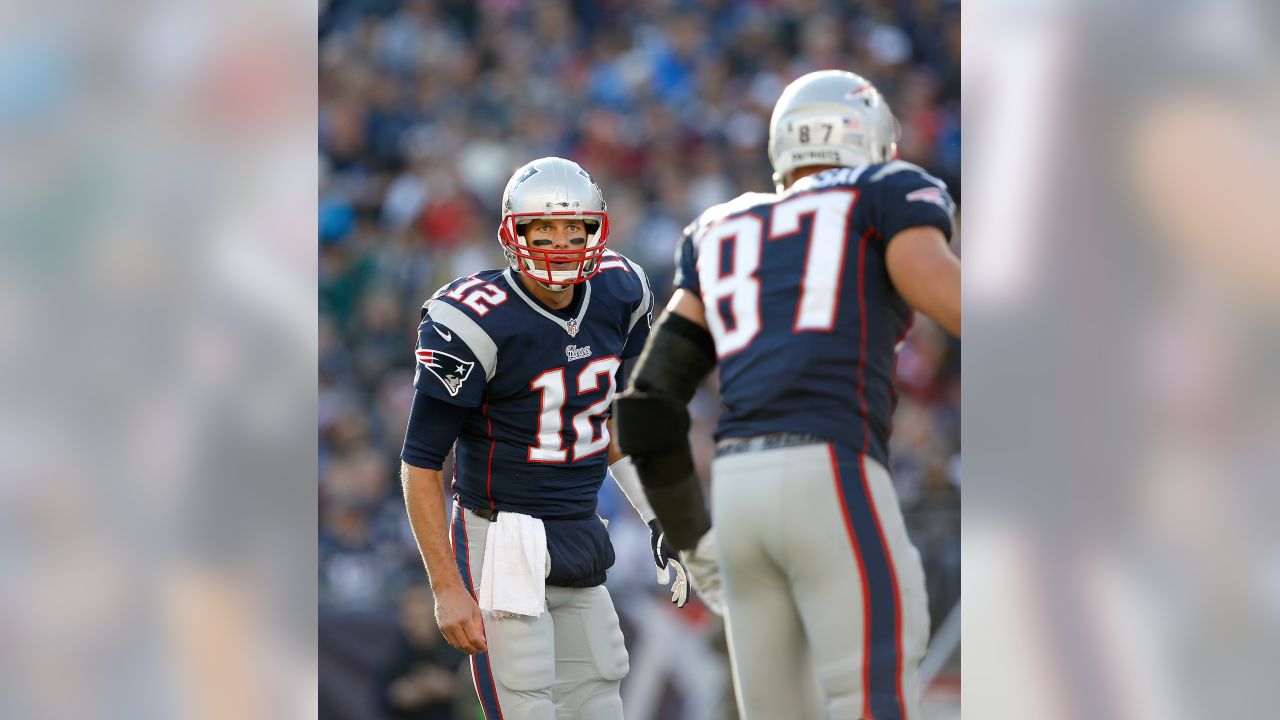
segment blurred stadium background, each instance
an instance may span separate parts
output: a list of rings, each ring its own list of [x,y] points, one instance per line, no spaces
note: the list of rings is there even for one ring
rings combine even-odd
[[[558,155],[576,160],[593,173],[606,194],[612,226],[610,245],[647,268],[660,304],[670,296],[673,251],[681,229],[703,209],[748,190],[772,190],[765,145],[771,108],[785,83],[810,70],[841,67],[864,74],[884,91],[902,124],[901,156],[943,178],[960,201],[960,13],[954,0],[721,1],[330,0],[321,4],[319,39],[319,307],[319,489],[320,717],[333,719],[480,718],[468,674],[435,630],[429,588],[406,520],[397,479],[398,455],[412,395],[412,349],[420,304],[452,277],[503,264],[495,239],[501,190],[512,169],[537,156]],[[696,603],[676,611],[654,582],[646,530],[611,483],[601,492],[600,513],[610,521],[618,558],[607,582],[622,619],[633,666],[622,691],[629,718],[734,718],[721,622]],[[910,529],[924,560],[935,631],[960,599],[960,346],[919,317],[900,352],[892,470]],[[959,654],[950,647],[925,699],[928,720],[958,717]],[[717,407],[713,387],[695,400],[697,450],[705,473]]]

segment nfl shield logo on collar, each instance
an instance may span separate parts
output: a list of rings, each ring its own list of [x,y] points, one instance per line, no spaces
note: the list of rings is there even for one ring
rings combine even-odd
[[[576,319],[570,319],[567,323],[566,327],[566,331],[570,337],[575,337],[579,329],[579,325]]]

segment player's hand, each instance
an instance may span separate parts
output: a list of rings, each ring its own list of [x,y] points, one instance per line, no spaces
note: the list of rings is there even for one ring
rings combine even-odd
[[[477,654],[487,651],[487,644],[480,609],[466,589],[460,586],[440,592],[435,595],[435,614],[438,625],[447,642],[459,651],[469,654]]]
[[[689,581],[705,605],[717,615],[724,615],[724,604],[722,595],[720,571],[717,560],[714,528],[706,532],[693,550],[684,553],[683,558],[687,571]]]
[[[683,608],[687,602],[688,596],[688,583],[686,570],[678,559],[678,553],[664,543],[664,535],[656,519],[649,521],[648,525],[651,531],[651,547],[656,567],[656,581],[664,586],[671,582],[671,570],[674,569],[676,577],[670,588],[672,592],[671,602],[679,608]]]

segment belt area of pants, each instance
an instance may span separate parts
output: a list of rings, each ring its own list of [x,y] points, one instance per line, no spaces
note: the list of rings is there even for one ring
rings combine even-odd
[[[596,513],[590,512],[576,514],[544,516],[538,517],[545,522],[554,521],[584,520],[593,517]],[[491,522],[495,521],[501,511],[489,508],[466,508],[475,515]]]
[[[773,433],[747,438],[732,438],[723,440],[716,445],[715,457],[721,457],[735,454],[815,444],[822,444],[829,441],[824,438],[813,434],[803,433]]]

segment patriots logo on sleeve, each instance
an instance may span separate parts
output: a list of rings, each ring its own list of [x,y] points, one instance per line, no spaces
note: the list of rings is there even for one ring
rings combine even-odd
[[[457,396],[462,385],[469,376],[475,364],[473,361],[463,360],[453,355],[439,350],[419,349],[416,354],[419,363],[425,367],[442,382],[451,396]]]
[[[908,201],[921,201],[930,203],[941,207],[949,213],[954,213],[954,206],[948,195],[945,194],[940,188],[934,187],[926,187],[906,194],[905,199]]]

